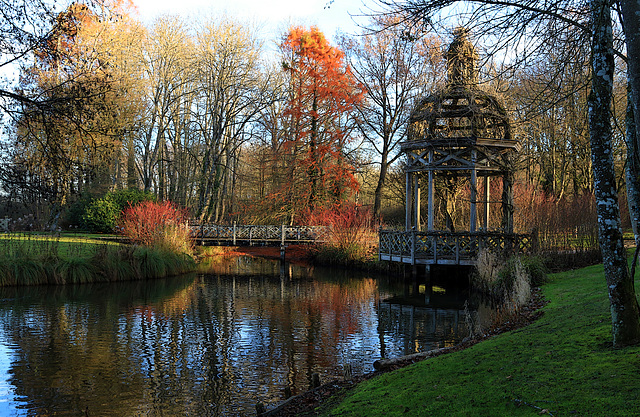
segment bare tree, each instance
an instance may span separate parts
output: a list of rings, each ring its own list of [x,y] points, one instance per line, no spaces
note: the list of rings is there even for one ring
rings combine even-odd
[[[243,142],[249,138],[248,129],[269,100],[268,88],[270,80],[261,63],[260,54],[262,46],[255,34],[251,29],[229,20],[224,20],[217,23],[208,23],[198,35],[196,68],[197,92],[196,100],[198,112],[194,117],[197,132],[201,139],[203,154],[199,159],[198,198],[197,212],[202,220],[220,221],[229,207],[225,202],[224,196],[232,196],[233,175],[238,153]]]
[[[375,152],[379,171],[374,197],[373,215],[379,216],[389,167],[399,158],[398,143],[405,138],[407,120],[417,99],[428,90],[432,90],[443,73],[443,61],[440,50],[441,46],[437,38],[425,36],[415,37],[409,36],[403,27],[394,25],[394,20],[384,19],[373,22],[374,30],[365,32],[360,36],[343,36],[340,41],[357,80],[365,87],[365,99],[356,106],[358,130]],[[389,30],[379,30],[388,26]]]
[[[612,132],[610,111],[612,99],[614,67],[614,60],[611,17],[611,8],[608,0],[592,0],[592,26],[593,30],[592,49],[592,88],[589,97],[589,116],[592,158],[594,167],[594,180],[598,212],[599,238],[611,306],[613,342],[615,346],[633,345],[640,343],[640,309],[635,295],[634,282],[629,272],[621,230],[611,142]]]

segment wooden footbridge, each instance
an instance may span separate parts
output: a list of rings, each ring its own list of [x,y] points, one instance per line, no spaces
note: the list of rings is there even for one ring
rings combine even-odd
[[[238,225],[234,223],[233,225],[199,224],[190,224],[193,238],[201,244],[206,245],[272,245],[307,244],[323,242],[326,238],[328,233],[328,228],[324,226],[298,226],[276,225]]]
[[[535,236],[522,234],[509,234],[498,232],[456,232],[434,231],[419,231],[415,230],[405,231],[379,230],[379,260],[398,262],[414,265],[461,265],[472,266],[476,264],[478,255],[484,248],[498,253],[528,253],[535,250],[536,242]]]

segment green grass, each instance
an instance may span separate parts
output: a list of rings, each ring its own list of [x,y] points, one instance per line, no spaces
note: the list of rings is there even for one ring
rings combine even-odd
[[[121,245],[118,243],[105,240],[106,235],[70,233],[63,233],[59,235],[48,233],[0,233],[0,254],[11,254],[16,252],[37,254],[52,253],[62,256],[89,256],[99,247],[104,245],[115,246]]]
[[[539,320],[524,328],[493,337],[462,351],[433,358],[396,371],[381,375],[359,385],[342,399],[336,399],[321,412],[326,416],[523,416],[543,415],[566,416],[631,416],[640,414],[640,347],[613,349],[611,341],[611,323],[608,300],[602,265],[551,275],[550,282],[543,287],[544,296],[550,301]]]
[[[93,282],[113,282],[129,280],[160,278],[177,275],[195,270],[195,263],[191,257],[185,254],[178,254],[157,248],[124,245],[104,240],[99,236],[92,235],[66,234],[61,235],[35,234],[0,234],[0,286],[56,284],[79,284]]]

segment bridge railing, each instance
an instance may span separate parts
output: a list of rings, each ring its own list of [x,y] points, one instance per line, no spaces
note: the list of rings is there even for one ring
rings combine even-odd
[[[232,243],[234,245],[239,242],[248,242],[251,244],[259,242],[284,244],[289,243],[313,243],[325,241],[329,232],[328,227],[322,226],[298,226],[276,225],[239,225],[235,224],[231,225],[199,224],[191,223],[192,236],[196,239],[202,239]]]
[[[379,257],[383,260],[395,260],[406,263],[449,264],[473,264],[479,252],[484,249],[502,253],[525,253],[532,252],[536,245],[534,236],[526,234],[509,234],[498,232],[458,232],[432,231],[397,231],[381,229],[379,233]]]

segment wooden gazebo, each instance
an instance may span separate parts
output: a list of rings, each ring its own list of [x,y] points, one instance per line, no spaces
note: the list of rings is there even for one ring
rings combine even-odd
[[[447,50],[447,83],[443,89],[420,100],[410,116],[407,139],[401,145],[401,150],[406,156],[406,211],[404,232],[380,231],[380,259],[413,263],[473,265],[478,251],[484,247],[494,250],[525,250],[530,244],[529,236],[513,234],[513,199],[514,157],[519,149],[519,143],[513,138],[508,114],[498,97],[478,87],[477,52],[468,39],[468,30],[459,27],[454,33],[454,40]],[[454,219],[448,209],[449,199],[453,199],[451,189],[467,187],[468,219]],[[421,212],[421,185],[427,180],[427,211],[425,232]],[[502,180],[502,196],[492,202],[490,192],[492,180]],[[502,214],[500,224],[491,224],[491,207],[499,204]],[[482,193],[477,192],[482,184]],[[478,221],[479,210],[482,217]],[[438,206],[440,215],[436,216]]]

